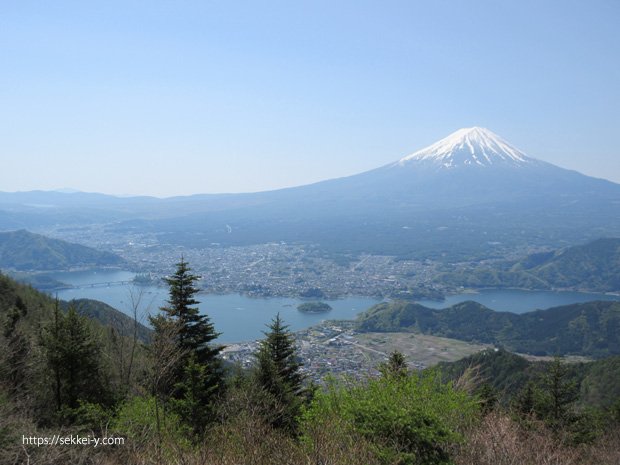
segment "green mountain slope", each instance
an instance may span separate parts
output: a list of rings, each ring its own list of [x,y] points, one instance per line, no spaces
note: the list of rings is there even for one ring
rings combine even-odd
[[[477,287],[509,287],[535,289],[569,288],[601,292],[612,292],[620,290],[620,238],[607,238],[594,241],[587,244],[571,247],[552,252],[534,254],[508,266],[484,267],[458,272],[449,272],[441,275],[436,279],[443,284],[454,286]]]
[[[620,239],[613,239],[600,239],[584,245],[571,247],[560,250],[548,256],[531,256],[513,266],[511,271],[515,272],[524,271],[548,283],[554,287],[568,287],[585,288],[593,290],[604,291],[620,290]],[[536,258],[542,259],[538,264]]]
[[[77,312],[81,315],[97,321],[103,325],[113,328],[122,336],[132,337],[135,328],[136,335],[140,341],[147,342],[150,340],[151,329],[138,322],[134,328],[134,320],[124,313],[103,302],[90,299],[76,299],[68,302],[62,301],[62,308],[67,309],[71,306],[74,306]]]
[[[122,258],[112,253],[99,251],[85,246],[50,238],[23,230],[4,232],[0,233],[0,268],[22,271],[36,271],[64,270],[74,267],[117,266],[125,263]]]
[[[374,332],[412,331],[474,342],[489,343],[503,346],[513,351],[538,355],[582,355],[600,358],[610,355],[620,354],[620,302],[602,302],[598,301],[562,306],[518,315],[506,312],[496,312],[476,302],[464,302],[442,310],[431,309],[417,304],[396,301],[376,305],[358,317],[358,327],[361,331]]]
[[[25,332],[32,337],[36,337],[42,324],[47,323],[51,318],[54,305],[54,300],[49,296],[38,291],[27,285],[21,284],[4,275],[0,274],[0,328],[8,322],[14,314],[18,314]],[[134,324],[132,318],[102,302],[88,299],[80,299],[69,302],[60,301],[61,308],[66,310],[70,305],[74,305],[78,313],[89,318],[98,326],[115,329],[120,335],[129,337],[133,336]],[[138,322],[136,333],[140,340],[145,341],[149,339],[151,330]]]
[[[454,362],[442,362],[435,368],[443,374],[444,379],[457,380],[469,369],[473,369],[477,374],[479,382],[488,383],[499,393],[502,399],[507,400],[514,396],[529,382],[538,382],[546,371],[550,362],[532,362],[518,355],[502,350],[486,350]],[[614,356],[592,362],[566,364],[567,376],[578,386],[580,403],[584,405],[603,407],[607,407],[613,404],[620,396],[620,356]]]

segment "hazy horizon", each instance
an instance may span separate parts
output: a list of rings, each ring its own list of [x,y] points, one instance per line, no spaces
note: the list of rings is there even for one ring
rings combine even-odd
[[[206,4],[195,0],[173,5],[165,2],[109,2],[96,6],[74,2],[4,5],[0,17],[3,69],[0,79],[0,151],[6,164],[0,175],[0,190],[7,192],[66,188],[117,195],[149,195],[161,197],[207,193],[246,193],[292,187],[360,173],[392,162],[433,143],[462,127],[485,126],[530,156],[592,176],[620,182],[616,137],[620,121],[620,63],[616,58],[620,45],[620,3],[601,0],[589,4],[528,1],[510,5],[476,0],[463,5],[443,1],[420,5],[401,2],[382,4],[352,2],[270,3],[255,5]]]
[[[181,197],[197,195],[217,195],[238,194],[264,192],[289,188],[298,187],[337,178],[328,178],[314,181],[308,183],[289,186],[276,187],[262,190],[233,192],[195,192],[182,194],[164,195],[156,195],[144,193],[124,194],[126,193],[104,192],[82,190],[67,186],[47,189],[38,189],[14,191],[7,191],[10,192],[22,192],[43,191],[63,193],[71,194],[76,193],[104,194],[119,197],[149,197],[162,198]],[[592,176],[593,177],[606,180],[620,185],[620,183],[604,177]],[[361,173],[353,173],[342,176],[343,177],[354,176]],[[393,160],[393,162],[397,162],[399,160]],[[8,192],[6,191],[0,191],[1,192]]]

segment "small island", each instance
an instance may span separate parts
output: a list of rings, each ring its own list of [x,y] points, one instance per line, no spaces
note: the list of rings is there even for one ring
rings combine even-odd
[[[308,302],[298,305],[297,308],[300,311],[306,313],[323,313],[331,311],[332,307],[328,304],[324,302],[314,301],[312,302]]]

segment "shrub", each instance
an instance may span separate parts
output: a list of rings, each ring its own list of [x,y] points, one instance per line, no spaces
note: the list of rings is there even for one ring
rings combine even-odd
[[[147,397],[134,397],[127,400],[121,405],[111,426],[111,430],[116,434],[127,437],[135,447],[147,446],[151,447],[155,444],[163,445],[169,443],[185,447],[189,446],[189,432],[176,414],[166,411],[162,406],[157,404],[153,396]]]
[[[328,425],[334,413],[342,419],[341,429],[361,436],[372,444],[378,457],[385,463],[414,464],[439,464],[450,463],[449,451],[452,446],[462,440],[460,432],[474,417],[477,411],[476,401],[464,393],[456,390],[451,385],[442,383],[434,373],[415,373],[407,376],[389,376],[369,380],[365,383],[348,386],[331,383],[326,390],[317,394],[310,407],[304,412],[303,421],[305,432]]]

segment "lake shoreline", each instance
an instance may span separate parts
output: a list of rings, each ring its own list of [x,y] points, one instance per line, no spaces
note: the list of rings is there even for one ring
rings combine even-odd
[[[332,311],[325,313],[305,313],[297,310],[297,305],[313,300],[307,298],[271,296],[250,296],[238,293],[220,294],[202,290],[197,297],[200,310],[208,315],[218,331],[223,333],[222,343],[260,339],[273,317],[279,313],[292,331],[302,330],[325,320],[354,320],[360,313],[381,302],[391,299],[354,295],[343,296],[337,299],[323,299],[333,307]],[[444,308],[468,300],[474,300],[494,310],[519,313],[568,304],[596,300],[620,300],[619,296],[582,292],[514,290],[502,289],[477,289],[449,295],[443,300],[414,300],[420,304],[434,309]],[[102,301],[124,313],[131,314],[131,286],[112,284],[116,282],[130,282],[135,274],[125,271],[62,273],[55,277],[76,287],[56,292],[59,298],[66,300],[85,298]],[[142,296],[142,314],[153,313],[166,304],[169,290],[163,286],[141,286],[135,287]],[[108,282],[110,286],[90,286],[94,283]]]

